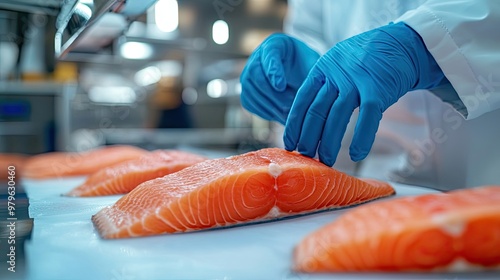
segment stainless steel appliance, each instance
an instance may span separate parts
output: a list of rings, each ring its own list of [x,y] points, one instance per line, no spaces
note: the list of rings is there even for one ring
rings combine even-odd
[[[69,133],[70,109],[69,103],[76,90],[76,86],[71,84],[37,83],[32,83],[4,82],[0,84],[0,152],[35,154],[43,152],[58,150],[64,150],[68,142]]]
[[[145,12],[157,0],[47,0],[43,1],[37,0],[0,0],[0,9],[31,14],[42,14],[56,17],[55,24],[55,35],[52,39],[54,42],[55,56],[61,58],[70,52],[71,50],[78,49],[79,45],[92,39],[92,31],[97,29],[92,26],[99,25],[99,19],[108,14],[113,14],[121,16],[124,22],[130,22],[136,17]],[[109,32],[110,40],[116,39],[122,30],[114,30],[113,32]],[[110,41],[100,39],[97,43],[107,44]],[[95,46],[99,48],[105,46]],[[124,28],[129,27],[126,24]]]

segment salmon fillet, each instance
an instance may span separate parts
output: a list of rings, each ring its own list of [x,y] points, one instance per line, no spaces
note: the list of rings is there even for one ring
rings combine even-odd
[[[89,176],[83,184],[70,191],[66,196],[99,196],[128,193],[140,184],[146,181],[173,173],[199,162],[206,160],[207,158],[191,153],[173,150],[157,150],[137,159],[128,161],[105,168]]]
[[[16,180],[20,178],[22,174],[23,167],[25,162],[29,156],[21,154],[9,153],[0,154],[0,171],[1,169],[0,181],[8,181],[9,177],[9,170],[13,170],[15,172],[15,176],[14,176]]]
[[[135,159],[148,153],[148,151],[133,146],[117,145],[115,146],[106,146],[83,152],[54,152],[42,154],[30,157],[25,163],[23,175],[27,178],[39,179],[43,179],[70,176],[79,176],[88,175],[98,171],[106,167],[129,160]]]
[[[394,194],[394,189],[388,184],[377,181],[363,181],[342,173],[315,160],[296,153],[276,148],[270,148],[231,157],[204,161],[167,176],[145,182],[120,199],[113,205],[103,209],[91,218],[102,238],[120,238],[190,231],[229,226],[249,222],[270,220],[282,217],[353,205]]]
[[[376,202],[358,207],[348,212],[335,221],[312,233],[299,243],[294,252],[294,269],[301,272],[387,271],[422,271],[431,270],[444,271],[477,270],[487,268],[500,268],[500,186],[488,186],[454,191],[445,194],[431,194]]]

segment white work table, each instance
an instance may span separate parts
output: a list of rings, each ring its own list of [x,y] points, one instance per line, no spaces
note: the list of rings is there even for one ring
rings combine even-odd
[[[91,216],[107,205],[113,204],[120,196],[114,196],[91,198],[81,198],[65,197],[61,195],[81,183],[84,178],[70,178],[38,181],[26,179],[23,184],[30,200],[29,213],[34,222],[31,239],[26,242],[25,249],[27,268],[26,275],[27,279],[107,279],[111,280],[168,279],[294,279],[298,280],[317,279],[499,279],[496,273],[438,274],[346,274],[324,275],[295,274],[291,269],[292,249],[304,236],[325,224],[333,220],[348,209],[325,212],[272,222],[209,231],[116,240],[104,240],[100,238],[91,221]],[[436,191],[418,187],[393,184],[397,192],[395,197],[431,193]]]

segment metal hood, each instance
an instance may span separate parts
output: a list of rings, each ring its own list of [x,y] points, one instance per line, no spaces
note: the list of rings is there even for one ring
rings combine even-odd
[[[42,13],[50,15],[55,15],[58,11],[62,5],[65,0],[47,0],[43,1],[37,0],[0,0],[0,8],[3,9],[22,12],[33,13]],[[78,0],[74,0],[73,2],[79,1]]]
[[[62,5],[57,20],[56,25],[57,31],[55,37],[55,52],[57,57],[62,58],[72,50],[78,48],[97,50],[112,41],[122,33],[128,26],[130,22],[135,17],[145,12],[157,0],[65,0]]]
[[[128,23],[135,17],[145,12],[157,0],[0,0],[0,9],[31,13],[41,13],[57,17],[55,26],[56,34],[54,39],[55,53],[56,57],[62,58],[71,51],[80,47],[86,48],[90,45],[95,49],[101,48],[105,44],[114,39],[128,27]]]

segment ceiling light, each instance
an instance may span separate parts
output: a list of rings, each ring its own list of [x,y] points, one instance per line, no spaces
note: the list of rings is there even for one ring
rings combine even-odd
[[[153,48],[149,44],[138,42],[127,42],[123,44],[122,43],[120,50],[121,55],[125,58],[130,59],[145,59],[150,58],[153,54]]]
[[[129,87],[119,86],[114,87],[114,86],[105,87],[99,86],[95,86],[90,89],[88,93],[89,99],[93,102],[97,103],[116,104],[130,104],[135,102],[137,97],[136,93],[133,89]]]
[[[94,3],[94,1],[92,0],[79,0],[80,3],[88,5],[93,5]]]
[[[148,86],[157,83],[161,78],[161,72],[159,68],[155,66],[150,66],[140,70],[135,74],[134,79],[137,85],[142,86]]]
[[[235,93],[239,95],[240,93],[241,95],[242,90],[242,86],[240,82],[239,82],[235,84]]]
[[[228,25],[225,21],[221,20],[217,20],[213,25],[212,30],[212,35],[213,41],[217,44],[221,45],[227,43],[229,38],[229,29]]]
[[[175,31],[178,27],[179,21],[179,17],[178,4],[176,0],[159,0],[155,6],[155,23],[159,30],[165,32],[171,32]]]
[[[207,95],[213,98],[218,98],[223,96],[226,95],[227,91],[227,84],[224,80],[220,79],[215,79],[210,81],[207,85]]]
[[[166,61],[161,61],[155,64],[161,72],[161,76],[166,77],[173,77],[180,76],[182,73],[182,65],[178,61],[168,60],[164,60]]]

